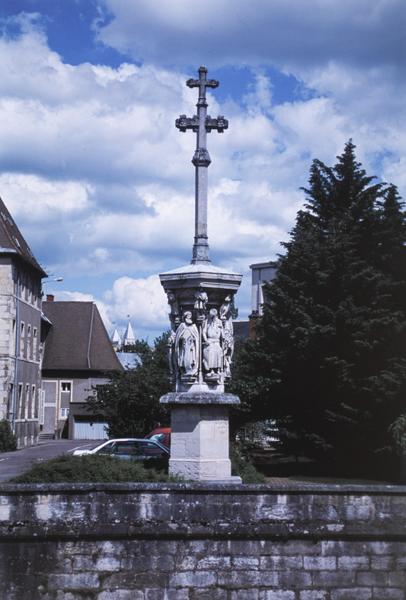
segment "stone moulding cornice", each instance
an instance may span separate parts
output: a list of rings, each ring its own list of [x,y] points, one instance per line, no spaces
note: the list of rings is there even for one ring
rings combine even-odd
[[[238,287],[241,281],[242,276],[233,274],[224,274],[218,275],[207,273],[182,273],[178,274],[161,274],[159,275],[161,282],[169,282],[186,280],[201,281],[206,280],[215,283],[216,281],[220,285],[225,282],[235,283]]]
[[[159,276],[162,284],[178,282],[195,282],[203,288],[205,280],[211,287],[220,287],[224,284],[228,284],[227,287],[231,285],[233,289],[238,289],[242,279],[242,275],[221,269],[212,265],[198,264],[189,265],[167,272],[161,273]]]
[[[160,403],[165,404],[192,405],[194,404],[199,405],[238,405],[241,403],[238,397],[229,393],[207,392],[169,392],[160,398]]]

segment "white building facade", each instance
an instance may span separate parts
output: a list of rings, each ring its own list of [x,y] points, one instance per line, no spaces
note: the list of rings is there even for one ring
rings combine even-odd
[[[4,204],[0,198],[0,419],[8,420],[17,439],[18,448],[37,443],[39,432],[41,385],[40,369],[41,357],[41,280],[46,274],[35,259]]]

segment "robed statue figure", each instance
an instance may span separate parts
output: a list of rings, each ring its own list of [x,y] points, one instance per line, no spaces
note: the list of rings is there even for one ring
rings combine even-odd
[[[198,373],[199,357],[198,359],[199,349],[199,337],[198,330],[192,319],[192,314],[190,311],[186,311],[183,316],[183,320],[180,324],[176,331],[175,340],[175,353],[177,366],[181,375],[187,378],[196,376]]]
[[[203,365],[208,374],[219,373],[223,367],[223,353],[221,344],[223,340],[223,327],[222,322],[218,317],[217,309],[211,308],[208,317],[204,322],[202,330],[203,350]]]

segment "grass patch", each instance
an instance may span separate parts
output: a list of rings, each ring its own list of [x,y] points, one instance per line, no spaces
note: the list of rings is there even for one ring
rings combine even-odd
[[[18,483],[97,483],[134,482],[162,482],[175,481],[175,479],[164,472],[150,468],[146,468],[137,461],[126,461],[107,456],[99,456],[95,455],[81,456],[62,455],[48,461],[34,465],[30,470],[12,479],[11,482]]]

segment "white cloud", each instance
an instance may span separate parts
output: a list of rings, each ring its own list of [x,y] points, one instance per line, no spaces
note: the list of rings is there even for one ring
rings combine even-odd
[[[203,3],[194,3],[192,10],[189,0],[132,0],[105,0],[105,4],[113,15],[113,20],[99,30],[99,36],[102,41],[143,61],[164,64],[199,64],[203,62],[213,65],[236,64],[275,64],[280,66],[319,65],[330,58],[348,64],[368,65],[396,63],[402,69],[400,50],[404,41],[404,22],[406,6],[403,0],[359,0],[273,0],[234,1],[230,0],[207,0]]]
[[[30,222],[38,224],[62,218],[70,214],[77,216],[89,209],[89,186],[77,181],[54,181],[34,175],[10,173],[1,173],[0,178],[0,188],[2,197],[14,218],[18,220],[28,215]]]
[[[406,195],[404,155],[406,143],[401,125],[406,117],[399,71],[390,45],[398,42],[394,31],[392,43],[385,32],[398,1],[380,0],[365,14],[366,0],[355,3],[310,0],[317,12],[304,9],[310,3],[254,0],[252,4],[209,1],[190,10],[190,2],[137,0],[132,3],[107,0],[116,20],[98,33],[104,41],[160,63],[183,64],[182,54],[199,64],[210,45],[214,64],[253,64],[254,85],[242,91],[240,100],[221,105],[213,92],[209,100],[211,114],[225,114],[231,125],[222,136],[213,132],[207,139],[213,162],[209,170],[209,239],[212,257],[221,264],[245,273],[250,263],[273,258],[294,222],[296,212],[304,200],[298,187],[305,185],[312,157],[331,164],[350,136],[358,146],[358,155],[367,170],[399,185],[401,194]],[[155,273],[178,266],[190,257],[193,238],[194,172],[190,162],[196,142],[191,132],[180,134],[173,125],[179,113],[195,114],[196,93],[185,86],[185,79],[195,73],[152,64],[123,64],[116,68],[90,64],[68,65],[49,48],[45,33],[28,19],[22,36],[0,39],[0,112],[1,136],[0,157],[3,173],[0,177],[0,192],[38,258],[58,274],[71,277],[85,274],[88,291],[98,280],[98,298],[106,323],[121,322],[129,313],[137,330],[141,325],[157,331],[168,327],[166,301]],[[275,105],[273,80],[264,66],[273,62],[284,66],[306,85],[307,95]],[[331,34],[332,28],[349,23],[350,29],[339,39]],[[240,295],[243,314],[249,302],[247,280]],[[377,53],[379,32],[385,51]],[[203,29],[195,29],[199,17],[203,22]],[[210,28],[209,44],[204,30]],[[360,37],[354,48],[356,30]]]
[[[115,280],[110,290],[105,293],[103,299],[109,306],[108,313],[110,321],[123,321],[129,316],[133,324],[138,331],[144,331],[150,329],[158,333],[169,328],[167,300],[157,275],[153,275],[148,277],[135,279],[125,276],[119,278]]]

